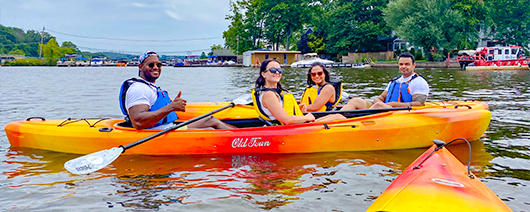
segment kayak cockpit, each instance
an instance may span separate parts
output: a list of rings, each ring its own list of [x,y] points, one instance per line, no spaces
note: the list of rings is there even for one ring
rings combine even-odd
[[[243,128],[258,127],[267,126],[267,124],[259,119],[257,118],[250,118],[246,119],[230,119],[220,120],[225,123],[229,124],[238,128]],[[116,123],[116,126],[124,128],[129,128],[133,129],[132,125],[128,122],[123,121],[123,122]],[[178,124],[183,122],[174,122]]]

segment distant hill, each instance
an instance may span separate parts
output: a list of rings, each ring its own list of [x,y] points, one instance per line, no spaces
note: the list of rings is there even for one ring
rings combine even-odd
[[[137,60],[139,55],[131,54],[127,54],[111,52],[102,52],[100,53],[106,55],[109,59],[116,60],[125,60],[123,59],[130,60]],[[170,55],[160,55],[161,59],[167,59],[176,58],[180,56]]]
[[[135,56],[137,59],[138,55],[125,54],[121,53],[109,52],[103,52],[101,53],[105,55],[110,58],[107,59],[117,60],[124,59],[130,60],[134,58]]]

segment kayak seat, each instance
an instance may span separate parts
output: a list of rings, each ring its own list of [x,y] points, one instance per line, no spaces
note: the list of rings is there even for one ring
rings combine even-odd
[[[264,120],[257,118],[251,118],[247,119],[228,119],[220,120],[225,123],[241,128],[258,127],[269,126],[274,126],[272,125],[268,125],[265,120]]]
[[[133,127],[130,122],[119,122],[121,123],[117,123],[116,125],[122,127],[126,127],[133,128]]]
[[[274,126],[274,124],[270,121],[264,119],[260,116],[261,117],[258,117],[260,121],[261,121],[267,126]]]
[[[239,128],[259,127],[261,127],[265,125],[268,126],[275,126],[272,123],[263,119],[263,120],[256,118],[251,118],[249,119],[230,119],[220,120],[226,123],[235,126]],[[134,127],[128,122],[121,122],[116,124],[118,125],[116,126],[132,128]]]

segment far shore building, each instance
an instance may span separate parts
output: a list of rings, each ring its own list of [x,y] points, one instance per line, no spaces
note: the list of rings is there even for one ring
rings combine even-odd
[[[243,65],[246,66],[258,66],[265,60],[270,59],[274,59],[278,61],[281,65],[283,65],[287,66],[299,60],[300,51],[278,51],[258,50],[254,50],[252,51],[247,51],[243,53]]]
[[[237,62],[237,56],[234,52],[233,50],[227,49],[214,49],[216,50],[212,50],[212,56],[216,56],[216,60],[221,61],[230,61]]]
[[[14,61],[18,59],[22,59],[27,58],[23,55],[19,55],[7,54],[0,54],[0,64],[2,64],[2,66],[5,62],[10,61],[8,62]]]

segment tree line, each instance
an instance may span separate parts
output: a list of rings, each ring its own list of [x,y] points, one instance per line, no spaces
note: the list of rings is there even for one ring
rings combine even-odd
[[[528,49],[530,41],[530,12],[525,5],[530,5],[530,0],[369,0],[238,0],[230,3],[230,13],[225,18],[232,21],[223,35],[225,45],[241,54],[245,51],[268,47],[277,50],[281,46],[289,50],[298,50],[303,53],[316,52],[320,54],[337,55],[353,52],[386,51],[388,44],[396,37],[422,48],[430,60],[437,54],[442,55],[454,50],[477,48],[480,37],[491,38],[501,44],[521,45]]]
[[[29,30],[25,31],[19,28],[13,27],[7,27],[0,25],[0,54],[5,54],[20,55],[33,58],[14,61],[11,65],[56,65],[56,62],[67,54],[77,54],[90,59],[96,56],[104,56],[100,53],[81,52],[76,45],[70,41],[66,41],[59,45],[56,40],[56,38],[47,32],[41,32],[34,30]],[[42,51],[40,49],[41,37],[43,42]],[[39,56],[44,59],[38,59]]]

